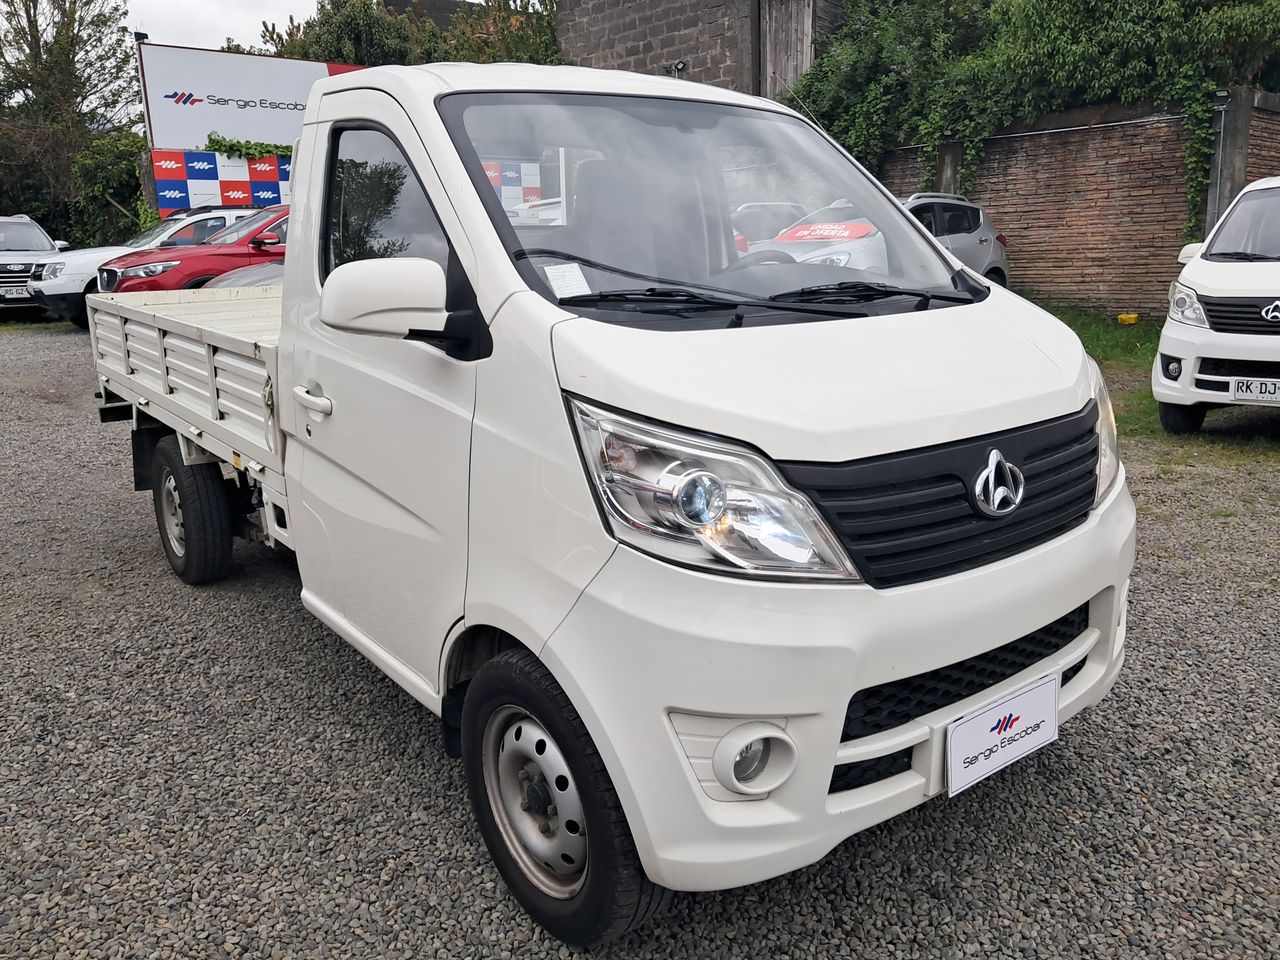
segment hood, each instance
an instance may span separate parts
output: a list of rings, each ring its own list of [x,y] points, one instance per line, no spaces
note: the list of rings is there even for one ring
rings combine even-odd
[[[1078,411],[1092,396],[1085,353],[1075,334],[1049,314],[1000,287],[977,304],[884,316],[713,330],[643,329],[578,317],[553,327],[553,347],[558,374],[564,390],[607,405],[678,426],[705,431],[752,444],[775,459],[835,462],[917,448],[1028,424]]]
[[[66,263],[66,271],[89,270],[95,270],[100,265],[110,259],[135,252],[134,248],[122,245],[78,249],[57,254],[50,254],[45,258],[45,262],[55,261]]]
[[[180,261],[198,256],[204,257],[226,254],[243,254],[245,246],[241,244],[202,244],[198,245],[187,245],[165,246],[130,252],[101,265],[115,269],[123,269],[155,262]]]
[[[1178,281],[1192,288],[1196,293],[1212,297],[1275,297],[1280,299],[1280,262],[1253,262],[1213,261],[1197,257],[1184,266]]]

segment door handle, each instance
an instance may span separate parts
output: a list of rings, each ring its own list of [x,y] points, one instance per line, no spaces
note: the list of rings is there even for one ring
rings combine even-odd
[[[978,237],[978,243],[983,244],[987,244],[990,242],[990,238],[986,237]]]
[[[313,395],[305,385],[298,385],[293,388],[294,397],[302,406],[323,416],[331,415],[333,408],[332,400],[327,397]]]

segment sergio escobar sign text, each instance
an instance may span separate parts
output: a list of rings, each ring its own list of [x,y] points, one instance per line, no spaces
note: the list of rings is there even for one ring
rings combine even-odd
[[[360,68],[336,64],[142,43],[139,47],[148,140],[152,148],[174,150],[203,149],[211,131],[232,139],[288,144],[301,135],[306,101],[312,84],[323,77]]]

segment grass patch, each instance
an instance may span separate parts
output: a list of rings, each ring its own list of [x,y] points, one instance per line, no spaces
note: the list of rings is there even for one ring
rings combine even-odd
[[[77,329],[68,321],[20,321],[18,322],[0,323],[0,335],[12,333],[40,332],[44,331],[53,332],[67,332]]]

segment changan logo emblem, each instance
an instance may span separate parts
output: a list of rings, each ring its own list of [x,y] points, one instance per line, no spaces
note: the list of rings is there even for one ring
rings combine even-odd
[[[984,514],[991,517],[1001,517],[1013,512],[1022,501],[1025,490],[1025,480],[1021,471],[1007,462],[999,449],[992,449],[989,455],[987,465],[976,478],[973,488],[976,506]]]

